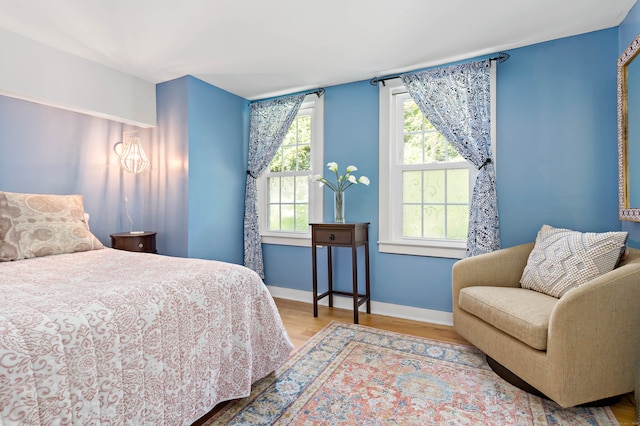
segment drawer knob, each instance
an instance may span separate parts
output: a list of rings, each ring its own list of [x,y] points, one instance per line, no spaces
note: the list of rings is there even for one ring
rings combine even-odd
[[[335,236],[334,234],[330,234],[330,239],[331,241],[335,240]]]
[[[138,246],[139,248],[143,248],[144,246],[144,244],[143,243],[139,243]]]

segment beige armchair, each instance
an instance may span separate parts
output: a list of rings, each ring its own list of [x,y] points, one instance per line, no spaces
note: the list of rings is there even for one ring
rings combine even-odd
[[[561,406],[568,407],[589,403],[634,391],[634,362],[640,359],[640,250],[630,249],[626,259],[616,269],[570,291],[559,299],[531,290],[521,288],[519,282],[534,244],[529,243],[461,260],[454,264],[452,278],[454,328],[459,334],[486,354],[495,371],[505,377],[496,367],[496,362]]]

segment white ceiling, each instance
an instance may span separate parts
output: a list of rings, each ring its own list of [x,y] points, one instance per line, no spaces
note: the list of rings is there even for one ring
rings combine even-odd
[[[162,82],[189,74],[247,99],[257,99],[387,75],[497,52],[549,40],[617,26],[627,14],[636,0],[322,0],[0,0],[0,27],[62,50],[108,66],[153,83]]]

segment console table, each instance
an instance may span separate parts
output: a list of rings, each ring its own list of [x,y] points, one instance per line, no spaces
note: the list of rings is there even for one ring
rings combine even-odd
[[[366,312],[370,314],[370,285],[368,231],[369,222],[366,223],[348,223],[344,224],[332,223],[316,223],[310,224],[312,232],[312,260],[314,317],[318,317],[318,300],[328,296],[329,307],[333,307],[333,295],[348,296],[353,298],[354,323],[358,325],[358,307],[366,302]],[[352,260],[352,280],[353,288],[352,292],[337,291],[333,289],[332,262],[332,247],[344,247],[351,248]],[[318,246],[327,246],[328,291],[318,295],[317,262],[316,250]],[[357,252],[358,246],[364,246],[365,278],[365,294],[358,294]]]

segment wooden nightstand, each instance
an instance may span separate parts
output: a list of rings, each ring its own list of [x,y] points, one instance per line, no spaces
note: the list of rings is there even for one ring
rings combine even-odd
[[[125,232],[123,233],[115,233],[110,235],[112,243],[112,248],[134,252],[157,253],[156,246],[156,232],[149,232],[133,233]]]
[[[314,318],[318,316],[318,300],[328,296],[329,306],[333,307],[333,295],[347,296],[353,298],[354,323],[358,325],[358,309],[361,304],[366,303],[366,312],[371,314],[370,288],[368,230],[369,223],[338,224],[334,223],[316,223],[311,225],[312,231],[312,252],[313,286]],[[352,260],[352,292],[337,291],[333,289],[332,258],[332,247],[344,247],[351,248]],[[327,246],[328,291],[318,295],[317,274],[317,261],[316,250],[318,246]],[[358,246],[364,246],[365,278],[365,294],[358,294],[357,251]]]

